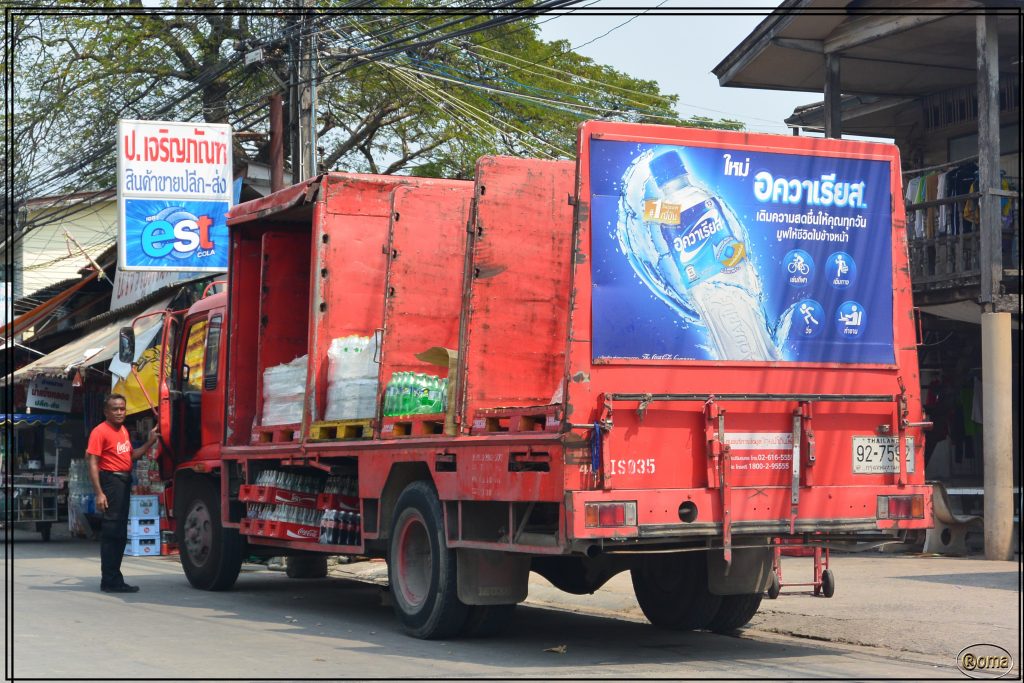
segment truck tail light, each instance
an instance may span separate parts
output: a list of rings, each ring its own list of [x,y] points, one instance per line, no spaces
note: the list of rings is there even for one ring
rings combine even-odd
[[[585,503],[585,526],[589,528],[636,526],[636,501],[625,502]]]
[[[877,518],[882,519],[924,519],[924,495],[906,495],[904,496],[877,496]]]

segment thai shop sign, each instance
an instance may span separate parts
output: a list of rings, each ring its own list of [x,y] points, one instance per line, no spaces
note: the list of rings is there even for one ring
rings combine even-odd
[[[888,364],[894,363],[890,167],[887,161],[736,149],[729,147],[667,145],[595,139],[590,145],[593,347],[594,359],[799,362],[803,363]]]
[[[26,404],[28,408],[35,408],[67,413],[71,411],[73,388],[72,384],[68,379],[49,377],[42,375],[36,375],[29,383]]]
[[[228,237],[226,217],[233,198],[231,129],[229,125],[217,124],[120,120],[118,130],[119,269],[132,270],[224,272],[228,264]]]

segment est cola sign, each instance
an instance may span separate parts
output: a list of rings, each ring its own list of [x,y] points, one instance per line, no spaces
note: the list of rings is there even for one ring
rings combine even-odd
[[[232,203],[232,136],[230,125],[220,124],[119,120],[118,132],[119,267],[124,270],[224,272],[228,264],[228,238],[226,215]]]

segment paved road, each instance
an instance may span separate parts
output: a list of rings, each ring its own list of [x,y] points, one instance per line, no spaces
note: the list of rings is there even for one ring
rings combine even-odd
[[[516,611],[508,634],[497,640],[419,641],[402,635],[378,585],[366,581],[380,578],[380,562],[338,566],[331,578],[311,581],[290,580],[281,573],[247,565],[234,590],[222,593],[199,592],[188,587],[176,558],[126,558],[124,570],[130,582],[142,585],[141,593],[124,596],[99,593],[97,544],[56,536],[51,543],[40,542],[38,535],[15,531],[13,546],[13,592],[7,627],[13,633],[11,671],[16,677],[346,678],[361,677],[739,677],[743,678],[864,677],[961,678],[951,657],[938,657],[926,647],[902,650],[821,641],[791,636],[789,624],[813,622],[831,600],[794,597],[765,604],[769,612],[741,637],[660,632],[642,622],[620,579],[594,596],[572,597],[551,589],[538,577],[532,582],[530,602]],[[979,591],[996,592],[1007,605],[1019,594],[1002,586],[1006,577],[983,571],[998,587],[974,587]],[[841,640],[862,641],[863,625],[856,616],[849,631],[831,634]],[[893,615],[878,610],[870,618],[876,625],[892,623]],[[976,617],[1006,629],[1001,612]],[[946,610],[968,609],[952,596]],[[988,564],[971,562],[962,574],[975,578],[974,567]],[[109,657],[109,643],[117,643],[118,657]],[[545,651],[565,645],[564,655]],[[779,612],[789,599],[791,612]]]

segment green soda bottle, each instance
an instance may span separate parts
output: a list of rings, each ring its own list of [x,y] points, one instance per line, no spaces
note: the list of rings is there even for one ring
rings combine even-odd
[[[423,373],[415,373],[415,414],[424,414],[428,412],[429,408],[429,399],[427,387],[427,376]]]
[[[429,389],[430,399],[430,413],[435,414],[442,413],[443,411],[441,400],[441,381],[439,377],[435,376],[431,376]]]
[[[399,415],[408,415],[412,413],[411,406],[412,408],[413,390],[411,373],[403,372],[400,383],[399,404]]]

